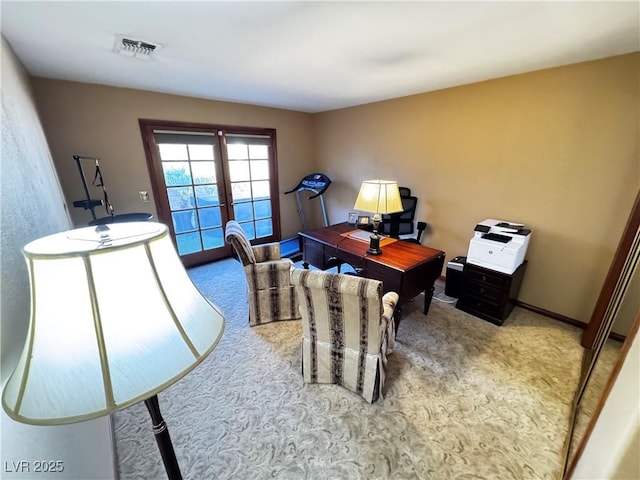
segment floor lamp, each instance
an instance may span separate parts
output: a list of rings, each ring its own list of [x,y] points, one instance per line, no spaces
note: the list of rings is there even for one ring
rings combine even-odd
[[[23,352],[3,392],[2,403],[7,414],[16,421],[36,425],[58,425],[83,421],[110,414],[144,400],[153,421],[153,429],[169,480],[177,480],[182,478],[167,428],[159,409],[157,394],[176,382],[201,363],[216,346],[224,331],[224,318],[219,309],[207,301],[191,282],[170,240],[166,226],[155,222],[132,222],[77,229],[48,236],[27,244],[23,250],[28,265],[31,293],[31,311],[29,328]]]
[[[370,238],[370,245],[367,253],[374,255],[381,255],[380,242],[381,238],[378,234],[378,227],[381,220],[381,214],[389,214],[403,211],[403,207],[397,182],[384,180],[367,180],[363,181],[353,209],[374,213],[373,220],[373,234]]]

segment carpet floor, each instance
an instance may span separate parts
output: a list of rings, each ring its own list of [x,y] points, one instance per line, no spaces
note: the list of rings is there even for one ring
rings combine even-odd
[[[355,394],[336,385],[305,385],[301,376],[301,323],[296,321],[249,327],[244,273],[239,262],[229,259],[189,270],[190,277],[203,294],[224,312],[227,328],[218,346],[197,369],[158,395],[184,479],[537,479],[559,479],[571,405],[578,378],[582,351],[579,344],[580,330],[517,307],[501,328],[455,309],[453,305],[433,300],[428,316],[421,314],[422,296],[405,306],[394,353],[389,357],[384,399],[371,405]],[[122,480],[166,478],[143,402],[113,415],[119,472]],[[437,286],[436,297],[443,297],[441,284]]]

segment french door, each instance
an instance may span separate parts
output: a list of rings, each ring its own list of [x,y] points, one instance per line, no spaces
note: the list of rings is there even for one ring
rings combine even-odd
[[[280,233],[275,130],[267,129],[167,122],[140,119],[140,125],[159,221],[168,225],[178,253],[186,267],[208,262],[231,255],[231,247],[224,242],[224,227],[229,218],[238,221],[252,242],[257,244],[280,240]]]

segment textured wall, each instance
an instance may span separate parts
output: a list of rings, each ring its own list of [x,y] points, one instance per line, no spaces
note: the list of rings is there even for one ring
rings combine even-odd
[[[0,175],[0,266],[1,270],[0,309],[2,386],[8,378],[22,349],[28,327],[30,291],[26,266],[21,252],[22,246],[34,239],[70,228],[70,223],[58,180],[31,93],[27,76],[3,37],[1,47],[2,75],[1,91],[2,109],[1,123],[2,127]],[[0,415],[2,443],[1,478],[6,479],[32,479],[47,478],[68,479],[114,479],[109,418],[104,418],[79,424],[56,427],[38,427],[25,425],[12,420],[1,411]],[[62,462],[63,473],[34,473],[34,460]]]
[[[29,286],[26,265],[21,252],[22,246],[34,239],[69,228],[70,224],[65,203],[29,87],[25,73],[12,55],[9,47],[3,41],[2,72],[2,138],[0,206],[2,287],[2,379],[6,378],[7,369],[12,368],[21,349],[15,347],[18,339],[20,347],[27,333],[29,311]]]
[[[504,78],[316,115],[318,167],[337,182],[327,199],[332,222],[344,220],[351,209],[361,181],[366,178],[394,179],[411,188],[419,199],[417,218],[431,224],[424,243],[445,251],[448,258],[466,254],[475,224],[489,217],[525,223],[534,229],[527,256],[529,261],[520,296],[520,300],[587,323],[640,184],[639,123],[640,85],[640,54],[632,54]]]

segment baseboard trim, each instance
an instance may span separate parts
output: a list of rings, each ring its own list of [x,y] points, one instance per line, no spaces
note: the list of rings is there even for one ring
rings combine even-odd
[[[578,320],[529,304],[516,300],[515,305],[522,308],[547,317],[556,320],[575,326],[584,330],[587,326],[587,324]],[[612,332],[609,333],[609,338],[620,342],[624,342],[626,338],[625,336]]]
[[[582,329],[586,328],[587,324],[578,320],[544,309],[515,299],[515,305],[522,308],[547,317],[556,320],[575,326]]]
[[[544,309],[518,300],[515,300],[514,304],[519,307],[558,321],[563,322],[584,330],[587,326],[587,323]],[[626,340],[626,336],[612,332],[609,333],[609,338],[616,341],[623,342]],[[446,283],[446,277],[441,275],[438,279]]]

